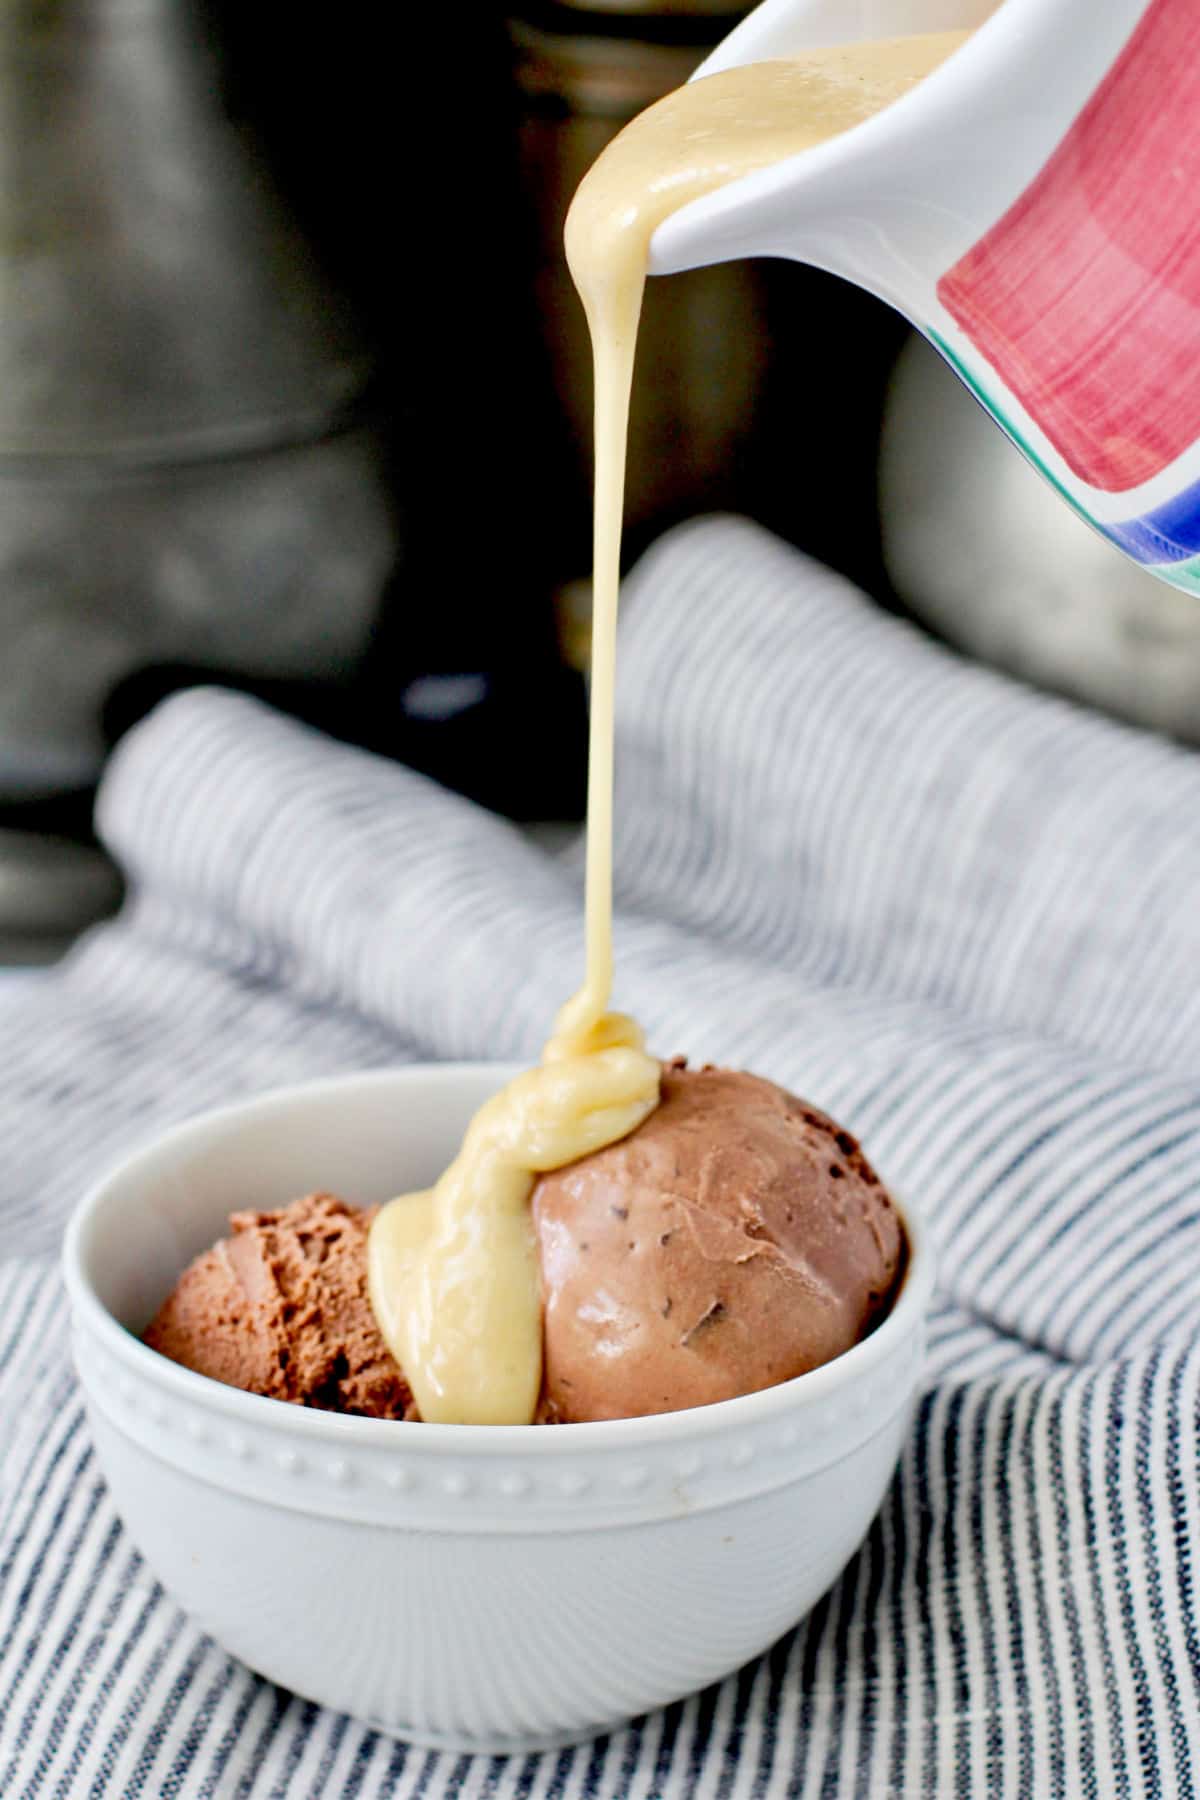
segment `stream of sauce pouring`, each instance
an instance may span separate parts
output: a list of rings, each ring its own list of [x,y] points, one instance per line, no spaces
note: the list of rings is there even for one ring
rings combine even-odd
[[[570,1163],[629,1134],[657,1105],[660,1074],[633,1019],[609,1012],[611,984],[613,729],[617,606],[628,418],[636,339],[651,235],[668,214],[731,180],[796,154],[859,124],[906,93],[955,50],[967,34],[944,33],[814,50],[799,58],[738,68],[686,85],[640,115],[608,146],[579,187],[565,225],[568,262],[587,314],[593,349],[595,392],[594,564],[586,888],[586,981],[560,1013],[539,1065],[507,1085],[475,1114],[457,1157],[431,1190],[401,1197],[380,1210],[369,1237],[368,1271],[371,1302],[385,1340],[404,1371],[423,1421],[450,1423],[529,1423],[537,1410],[542,1372],[542,1327],[538,1269],[529,1201],[538,1174]]]

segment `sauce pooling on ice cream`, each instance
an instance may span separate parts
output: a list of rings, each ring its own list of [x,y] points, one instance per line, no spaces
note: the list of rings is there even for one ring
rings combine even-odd
[[[587,975],[584,987],[563,1010],[540,1063],[487,1102],[469,1126],[460,1152],[432,1190],[394,1200],[379,1213],[369,1238],[369,1293],[383,1336],[408,1379],[423,1419],[436,1422],[527,1423],[534,1418],[542,1381],[542,1322],[538,1259],[529,1204],[537,1179],[629,1136],[658,1104],[660,1072],[633,1020],[608,1011],[612,979],[611,870],[615,646],[627,426],[636,339],[651,235],[659,223],[690,200],[838,135],[900,98],[958,47],[966,33],[945,33],[810,51],[804,57],[734,69],[685,86],[634,120],[605,151],[580,185],[566,223],[567,254],[592,335],[595,384],[594,556],[586,898]]]
[[[538,1174],[570,1164],[633,1131],[657,1105],[660,1067],[646,1052],[634,1021],[604,1012],[592,1014],[586,990],[564,1013],[538,1067],[521,1074],[475,1114],[458,1155],[432,1190],[403,1197],[381,1210],[369,1239],[370,1296],[385,1339],[408,1380],[423,1421],[496,1424],[529,1423],[536,1413],[542,1377],[542,1326],[539,1271],[529,1203]]]

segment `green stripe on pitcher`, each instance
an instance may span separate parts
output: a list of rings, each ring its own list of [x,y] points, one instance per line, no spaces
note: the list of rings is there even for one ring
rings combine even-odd
[[[1179,590],[1194,594],[1200,594],[1200,555],[1186,561],[1166,564],[1143,564],[1149,573]]]

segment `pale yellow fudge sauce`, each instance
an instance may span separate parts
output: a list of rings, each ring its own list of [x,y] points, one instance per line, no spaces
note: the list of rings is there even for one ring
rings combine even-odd
[[[447,1423],[529,1423],[536,1413],[543,1369],[539,1278],[529,1202],[537,1177],[629,1135],[657,1104],[660,1072],[632,1018],[608,1012],[611,984],[613,725],[616,626],[627,425],[635,346],[650,238],[660,222],[691,199],[848,130],[900,97],[958,48],[966,33],[946,33],[816,50],[796,59],[751,65],[690,83],[638,116],[608,147],[581,183],[566,222],[566,254],[589,319],[595,370],[595,462],[593,612],[586,883],[586,982],[561,1012],[540,1063],[504,1088],[475,1115],[456,1158],[431,1191],[403,1196],[382,1209],[372,1228],[368,1250],[370,1298],[383,1335],[409,1381],[422,1420]]]

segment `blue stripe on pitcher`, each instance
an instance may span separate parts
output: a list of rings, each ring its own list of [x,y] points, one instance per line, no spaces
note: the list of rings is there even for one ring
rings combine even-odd
[[[1118,523],[1100,523],[1100,530],[1129,556],[1142,563],[1155,564],[1180,562],[1200,554],[1200,482],[1196,482],[1164,504],[1141,517]]]

